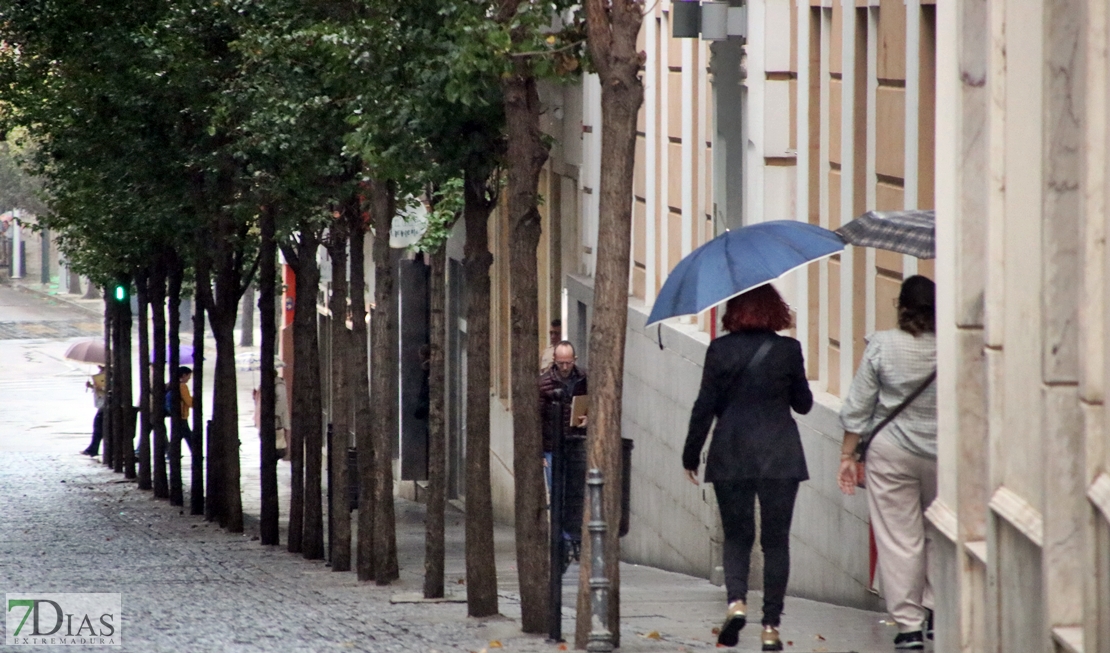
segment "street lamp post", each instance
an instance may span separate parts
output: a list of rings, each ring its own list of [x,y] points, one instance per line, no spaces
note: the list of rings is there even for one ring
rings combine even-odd
[[[16,279],[20,279],[24,277],[23,260],[23,247],[20,218],[21,216],[20,211],[17,209],[13,211],[13,227],[12,266],[12,278]]]

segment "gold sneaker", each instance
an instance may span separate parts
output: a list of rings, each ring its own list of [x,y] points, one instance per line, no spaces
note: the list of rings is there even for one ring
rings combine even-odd
[[[719,632],[718,639],[718,645],[729,647],[733,647],[738,643],[739,633],[746,624],[746,605],[744,601],[733,601],[728,607],[726,614],[726,619]]]
[[[762,632],[761,638],[763,651],[782,651],[783,647],[777,627],[771,626],[764,626]]]

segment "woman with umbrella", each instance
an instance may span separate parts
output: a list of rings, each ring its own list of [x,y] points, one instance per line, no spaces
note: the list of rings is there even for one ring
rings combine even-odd
[[[661,290],[648,319],[649,325],[674,316],[699,313],[727,300],[723,327],[729,334],[713,341],[707,351],[699,396],[694,405],[682,458],[688,479],[696,485],[700,453],[715,418],[717,423],[706,464],[705,481],[714,484],[724,531],[724,562],[728,606],[717,644],[734,647],[746,622],[747,582],[755,530],[754,501],[758,495],[761,508],[761,542],[765,560],[762,647],[765,652],[783,650],[778,630],[789,573],[789,532],[799,483],[809,478],[799,432],[790,410],[807,414],[814,400],[806,376],[801,345],[797,340],[775,334],[791,326],[790,309],[769,282],[798,268],[841,251],[845,245],[839,236],[818,226],[790,220],[758,223],[726,232],[698,248],[675,266]]]
[[[869,511],[882,571],[883,594],[899,632],[894,641],[897,650],[923,650],[925,634],[930,630],[933,601],[926,565],[932,542],[925,527],[925,511],[937,495],[937,457],[935,295],[934,282],[922,276],[911,276],[903,282],[898,301],[898,328],[873,334],[870,339],[839,416],[845,432],[837,484],[845,494],[854,494],[860,472],[857,466],[863,453],[867,454],[866,477]]]
[[[799,431],[791,412],[808,413],[814,402],[806,376],[801,344],[795,339],[774,333],[791,327],[790,309],[771,285],[763,285],[728,300],[723,326],[730,334],[712,341],[707,351],[700,391],[693,408],[682,460],[688,479],[696,485],[701,451],[714,419],[718,421],[706,462],[705,481],[714,484],[724,532],[724,565],[728,604],[725,620],[718,637],[718,645],[735,646],[747,618],[746,602],[751,551],[755,537],[754,500],[759,496],[761,523],[761,544],[765,559],[764,579],[762,651],[778,651],[783,649],[778,631],[789,574],[789,535],[798,484],[809,477]]]
[[[103,433],[103,412],[106,405],[106,374],[104,365],[98,365],[98,372],[91,376],[90,380],[86,382],[86,388],[93,390],[96,412],[93,423],[92,439],[89,446],[80,453],[90,456],[98,456]]]
[[[103,341],[98,339],[84,339],[73,343],[66,350],[64,358],[78,362],[98,365],[98,371],[86,383],[86,388],[93,391],[94,405],[97,411],[93,421],[92,439],[89,446],[80,453],[90,456],[98,455],[103,433],[103,411],[106,406],[107,390],[106,358]]]

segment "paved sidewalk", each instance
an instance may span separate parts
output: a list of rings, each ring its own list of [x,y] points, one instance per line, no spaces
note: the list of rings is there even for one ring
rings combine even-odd
[[[87,299],[80,295],[70,294],[59,288],[58,284],[44,284],[24,278],[9,280],[9,285],[18,290],[45,298],[48,302],[63,306],[75,308],[92,316],[101,317],[101,324],[103,315],[104,303],[103,298]]]
[[[559,646],[519,632],[520,611],[511,526],[498,525],[495,536],[501,619],[468,620],[464,604],[390,603],[390,599],[421,592],[424,544],[424,505],[397,499],[397,525],[401,580],[384,589],[356,581],[354,573],[332,573],[324,563],[304,560],[279,548],[260,546],[256,541],[259,508],[259,441],[253,423],[251,394],[258,373],[238,372],[243,499],[248,533],[234,536],[165,504],[78,454],[51,454],[45,459],[12,460],[7,453],[0,468],[13,481],[26,472],[33,480],[35,505],[30,511],[1,499],[10,488],[0,488],[0,510],[7,524],[24,513],[47,527],[22,536],[17,528],[0,534],[0,580],[49,581],[51,589],[103,587],[103,582],[122,580],[122,591],[138,593],[124,607],[137,599],[150,604],[131,616],[141,649],[127,645],[124,650],[245,650],[492,651],[494,641],[508,651],[557,651]],[[725,605],[724,590],[702,579],[626,563],[622,568],[622,651],[711,650]],[[842,652],[890,652],[895,631],[885,615],[788,597],[781,631],[787,651]],[[11,559],[6,573],[4,558],[47,533],[61,547],[89,548],[85,536],[118,538],[111,533],[122,533],[123,557],[63,558],[54,570],[51,558]],[[464,515],[448,507],[446,571],[449,591],[464,597]],[[564,578],[564,636],[573,637],[577,566],[572,566]],[[232,645],[215,643],[197,615],[242,630]],[[290,478],[283,461],[279,471],[284,543]],[[758,625],[744,630],[737,651],[759,651]],[[153,555],[152,546],[181,557],[178,562],[129,559],[130,554]],[[757,623],[761,596],[752,592],[753,617]],[[31,575],[8,575],[28,562]],[[192,607],[179,616],[172,610],[174,603]],[[159,534],[137,536],[150,523]],[[244,621],[243,613],[257,612],[254,622]],[[212,606],[207,605],[206,591],[215,591]],[[60,483],[69,476],[81,481],[73,485]],[[84,578],[80,583],[67,585],[65,578]],[[38,486],[54,493],[39,498]],[[94,549],[115,549],[117,545],[102,544]],[[201,392],[210,401],[210,385]],[[74,300],[92,305],[100,300]],[[195,636],[200,647],[187,644]]]

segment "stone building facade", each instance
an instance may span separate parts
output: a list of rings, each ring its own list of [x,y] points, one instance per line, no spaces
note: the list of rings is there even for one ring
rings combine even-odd
[[[1110,65],[1107,58],[1110,14],[1102,1],[974,0],[938,5],[937,89],[938,337],[940,436],[940,495],[928,512],[940,549],[933,579],[939,594],[937,651],[1110,651],[1110,448],[1103,408],[1108,369],[1106,258]]]

